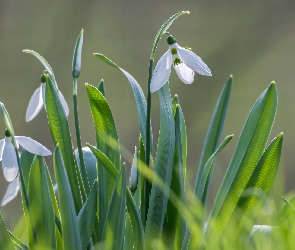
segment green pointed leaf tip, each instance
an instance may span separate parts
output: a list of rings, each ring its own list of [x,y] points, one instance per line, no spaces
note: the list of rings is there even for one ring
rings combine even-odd
[[[81,31],[76,42],[73,56],[72,65],[72,75],[74,78],[78,78],[80,74],[81,66],[81,57],[82,53],[83,37],[84,30]]]
[[[120,69],[119,66],[118,66],[112,61],[108,58],[107,57],[100,53],[94,53],[94,57],[95,56],[99,59],[107,64],[116,68]]]
[[[0,108],[2,117],[5,125],[8,130],[9,133],[12,138],[14,138],[15,134],[14,135],[14,130],[12,124],[9,114],[6,109],[3,103],[1,101],[0,103]]]

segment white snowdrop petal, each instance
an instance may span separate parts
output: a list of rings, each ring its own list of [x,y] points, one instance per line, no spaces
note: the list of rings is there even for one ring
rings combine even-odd
[[[16,197],[20,189],[20,186],[19,175],[9,184],[5,194],[1,202],[1,206],[4,206]]]
[[[191,51],[183,48],[181,47],[177,44],[176,46],[177,48],[178,54],[182,62],[185,64],[194,71],[202,75],[210,76],[212,75],[210,70],[207,65],[203,62],[201,58]]]
[[[5,141],[2,157],[2,168],[5,179],[9,182],[12,182],[15,178],[17,175],[19,170],[17,161],[16,152],[14,147],[11,142],[11,138],[9,137],[7,138],[6,136]]]
[[[2,159],[2,155],[5,142],[5,140],[3,139],[1,140],[0,141],[0,162]]]
[[[25,149],[31,153],[42,156],[47,156],[52,154],[50,150],[49,150],[44,146],[38,142],[28,137],[22,136],[15,136],[16,141]]]
[[[171,72],[172,56],[170,50],[168,50],[160,59],[156,66],[151,80],[150,89],[151,92],[154,92],[160,89],[168,80]]]
[[[62,93],[58,90],[60,100],[66,115],[67,117],[69,114],[69,109],[66,101]]]
[[[26,122],[28,122],[35,118],[40,111],[43,105],[42,88],[42,84],[40,87],[35,90],[29,102],[26,113]]]
[[[182,81],[186,84],[191,84],[194,80],[194,71],[188,67],[183,63],[179,63],[181,64],[174,65],[174,68],[178,76],[181,80]]]

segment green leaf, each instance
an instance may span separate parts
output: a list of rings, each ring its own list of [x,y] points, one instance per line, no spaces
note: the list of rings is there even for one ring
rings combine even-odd
[[[233,135],[230,135],[226,137],[225,138],[222,143],[218,146],[216,150],[210,157],[207,161],[204,167],[202,175],[200,180],[197,184],[195,188],[195,192],[196,196],[200,201],[202,197],[206,187],[206,183],[208,183],[209,174],[211,173],[211,170],[215,159],[217,155],[230,141],[233,137]]]
[[[102,93],[104,97],[106,97],[106,93],[105,86],[103,78],[99,83],[98,86],[98,90]]]
[[[154,59],[154,56],[159,42],[162,37],[167,31],[170,26],[174,21],[176,19],[180,16],[184,14],[188,14],[191,12],[187,11],[183,11],[179,12],[170,17],[160,28],[154,40],[152,52],[151,59]]]
[[[22,149],[21,154],[20,161],[21,159],[21,164],[24,176],[26,187],[28,184],[29,176],[31,165],[35,156],[35,155],[31,153],[24,149]]]
[[[102,61],[109,65],[121,70],[128,80],[133,91],[136,104],[137,108],[140,126],[140,132],[143,137],[143,139],[145,147],[146,147],[146,130],[147,110],[147,104],[145,99],[144,94],[140,86],[134,78],[126,71],[118,66],[108,58],[102,54],[98,53],[94,53],[94,55]],[[151,143],[152,141],[152,132],[151,133]],[[151,147],[151,152],[152,150],[152,145]],[[151,126],[151,131],[152,131],[152,127]]]
[[[29,248],[22,242],[9,231],[9,233],[11,240],[12,241],[15,248],[15,249],[20,250],[28,250]]]
[[[186,133],[184,134],[185,125],[182,111],[180,105],[175,103],[175,100],[178,104],[178,99],[176,100],[177,97],[174,97],[173,101],[175,122],[175,135],[176,139],[173,168],[171,184],[170,188],[180,201],[185,202],[185,192],[184,194],[185,186],[185,173],[183,161],[183,157],[186,157],[186,152],[183,151],[183,144],[185,144],[184,146],[186,149]],[[185,230],[185,223],[183,219],[179,209],[169,199],[166,214],[167,220],[164,224],[164,232],[163,236],[166,240],[165,245],[168,248],[180,249],[182,241],[184,236]],[[183,142],[183,137],[185,139]]]
[[[120,168],[120,151],[117,132],[113,117],[110,109],[109,105],[101,92],[96,88],[86,83],[86,88],[89,100],[94,124],[96,133],[96,138],[97,148],[101,150],[113,163],[117,170]],[[99,229],[100,234],[99,239],[103,236],[101,235],[105,222],[105,217],[112,194],[115,182],[107,173],[100,162],[98,160],[98,172],[99,194]]]
[[[133,199],[129,190],[130,189],[127,189],[126,194],[126,203],[129,215],[130,215],[130,219],[133,230],[134,235],[135,243],[134,249],[143,249],[143,234],[144,234],[140,216],[139,211]],[[112,177],[113,179],[117,179],[118,175],[118,171],[113,164],[103,152],[87,143],[88,148],[89,147],[96,157],[102,164],[102,165]]]
[[[246,230],[250,231],[259,214],[261,209],[265,203],[275,179],[280,160],[282,144],[283,140],[283,134],[281,133],[272,141],[263,154],[256,166],[244,190],[244,194],[240,198],[237,204],[237,208],[234,210],[238,210],[239,216],[238,222],[235,222],[236,231],[237,233],[242,230]]]
[[[72,65],[72,74],[73,78],[78,78],[80,74],[81,66],[82,47],[83,43],[83,35],[84,31],[83,28],[79,35],[76,42],[73,56]]]
[[[57,90],[52,81],[49,77],[46,77],[46,88],[45,92],[46,98],[46,111],[49,125],[55,147],[59,142],[59,147],[64,161],[68,178],[72,192],[75,206],[76,213],[78,214],[82,206],[82,201],[79,188],[76,170],[75,169],[75,165],[73,151],[73,147],[71,139],[68,121],[63,108],[60,101]]]
[[[1,249],[13,249],[12,242],[10,238],[9,232],[8,229],[7,229],[3,218],[1,212],[0,213],[0,243]]]
[[[104,242],[108,247],[108,249],[122,249],[123,245],[124,238],[125,232],[126,207],[126,167],[124,163],[121,169],[116,180],[115,186],[107,214],[102,238]]]
[[[54,167],[55,175],[58,187],[59,200],[61,216],[63,237],[64,249],[69,249],[73,250],[77,249],[82,249],[81,240],[77,221],[76,217],[76,213],[73,198],[71,188],[68,177],[66,171],[62,155],[62,154],[58,144],[55,148],[53,157],[54,161]]]
[[[98,189],[98,184],[96,179],[87,199],[78,215],[77,219],[81,237],[82,245],[82,249],[87,249],[88,243],[89,245],[90,238],[94,224],[96,216],[97,193]]]
[[[231,161],[221,185],[211,211],[210,217],[215,219],[219,234],[222,233],[231,216],[234,209],[253,171],[265,148],[266,143],[268,139],[275,116],[277,105],[277,92],[275,84],[271,83],[269,87],[262,93],[255,103],[247,119],[241,134]],[[211,225],[209,223],[207,233],[210,232]]]
[[[33,161],[30,172],[28,192],[31,212],[32,216],[29,225],[32,223],[36,230],[36,235],[39,248],[40,247],[52,249],[56,249],[55,227],[54,212],[50,192],[48,189],[48,183],[46,169],[47,167],[43,157],[39,156],[36,156]],[[30,242],[30,247],[34,247],[34,241],[33,239],[28,242]]]
[[[175,126],[173,110],[168,83],[167,83],[158,91],[160,100],[160,132],[155,163],[154,172],[162,179],[166,186],[164,190],[155,185],[152,186],[150,198],[149,209],[147,218],[146,229],[146,242],[149,243],[153,238],[160,239],[162,234],[163,224],[168,202],[170,186],[172,175],[174,154],[175,148]]]
[[[200,181],[203,177],[203,173],[206,163],[210,157],[216,150],[218,146],[223,129],[229,102],[232,84],[232,75],[225,84],[221,92],[218,100],[210,123],[205,142],[199,165],[198,172],[195,185],[195,194],[197,191],[197,187]],[[204,191],[202,195],[201,200],[205,206],[208,194],[208,190],[210,186],[210,182],[213,171],[214,165],[213,161],[208,177]]]
[[[275,225],[280,225],[278,226],[284,227],[291,231],[294,227],[295,215],[295,208],[294,210],[295,202],[295,195],[288,200],[285,199],[285,203],[286,202],[282,208],[279,211],[275,217],[274,220]]]

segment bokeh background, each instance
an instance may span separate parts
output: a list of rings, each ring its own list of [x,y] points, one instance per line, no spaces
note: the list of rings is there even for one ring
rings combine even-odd
[[[279,96],[279,105],[271,139],[279,133],[284,132],[283,150],[279,173],[273,194],[276,198],[295,189],[294,177],[295,117],[295,84],[295,58],[294,54],[295,36],[295,2],[290,0],[250,0],[246,1],[226,0],[197,1],[154,0],[144,1],[126,0],[122,1],[108,0],[64,1],[0,0],[0,101],[4,103],[11,117],[17,135],[29,136],[53,150],[53,145],[44,110],[30,123],[25,123],[25,114],[28,102],[33,92],[40,85],[40,77],[43,67],[33,56],[22,53],[22,49],[33,49],[47,59],[54,71],[60,89],[68,102],[71,112],[69,118],[72,134],[75,135],[73,115],[71,65],[74,44],[81,29],[85,29],[82,62],[82,70],[78,86],[78,97],[83,145],[86,141],[95,145],[95,135],[84,84],[86,82],[96,86],[103,77],[106,85],[107,98],[113,113],[121,143],[132,152],[138,143],[139,125],[133,94],[128,82],[121,72],[101,62],[93,56],[94,51],[103,53],[135,77],[146,94],[148,66],[153,40],[159,28],[168,17],[182,10],[188,10],[192,13],[181,17],[168,29],[181,46],[189,47],[204,60],[213,73],[212,77],[196,75],[194,83],[190,85],[184,85],[173,70],[170,79],[171,95],[178,94],[187,123],[188,141],[188,164],[191,181],[195,178],[206,133],[219,93],[231,73],[235,77],[223,136],[235,133],[235,138],[219,155],[216,164],[210,198],[212,202],[230,159],[244,122],[254,102],[271,81],[276,80]],[[14,226],[22,212],[20,197],[0,209],[10,229]],[[159,125],[159,105],[157,92],[152,97],[152,121],[156,146]],[[156,56],[156,61],[168,49],[164,38],[160,43]],[[0,198],[2,199],[8,184],[0,173]],[[52,170],[52,163],[50,156],[45,159]],[[0,121],[0,129],[4,138],[4,125]],[[77,141],[73,138],[74,146]]]

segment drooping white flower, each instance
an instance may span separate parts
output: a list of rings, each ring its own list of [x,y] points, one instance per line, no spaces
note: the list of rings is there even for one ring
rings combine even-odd
[[[5,195],[1,203],[2,207],[3,206],[13,199],[17,194],[19,190],[19,171],[17,158],[15,149],[11,141],[12,140],[9,134],[6,129],[5,138],[0,141],[0,162],[2,159],[2,166],[3,174],[6,180],[10,183],[8,187]],[[32,153],[36,155],[45,156],[51,155],[51,151],[44,146],[38,142],[28,137],[22,136],[14,136],[17,146],[19,145],[23,148]]]
[[[179,46],[176,42],[175,38],[170,35],[167,39],[169,46],[168,50],[159,60],[154,71],[151,81],[150,90],[152,92],[159,90],[168,81],[171,71],[172,63],[179,78],[186,84],[191,84],[194,79],[194,73],[196,72],[202,75],[211,76],[211,72],[207,65],[203,62],[201,58],[191,51]]]
[[[41,77],[41,83],[40,87],[35,90],[29,102],[26,113],[26,122],[28,122],[35,118],[42,108],[43,105],[45,105],[44,101],[45,99],[45,91],[46,83],[45,85],[46,80],[47,79],[42,76]],[[69,113],[69,109],[65,99],[61,92],[58,90],[59,97],[62,105],[66,115],[67,117]]]

